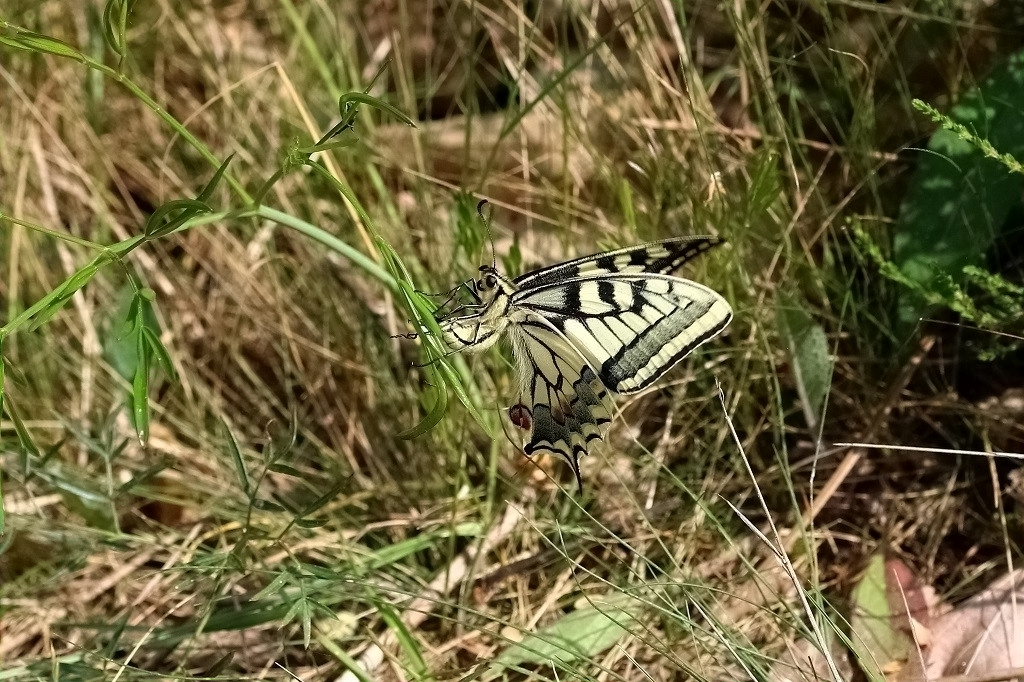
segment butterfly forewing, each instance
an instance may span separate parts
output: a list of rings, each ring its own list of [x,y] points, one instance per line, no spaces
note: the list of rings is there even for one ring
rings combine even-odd
[[[643,244],[575,259],[529,272],[513,280],[520,288],[536,287],[586,276],[621,273],[671,273],[688,261],[723,242],[718,237],[685,237]]]
[[[725,328],[731,319],[731,309],[722,297],[707,287],[681,278],[662,275],[634,274],[617,274],[577,279],[518,292],[512,299],[514,305],[543,316],[573,347],[577,348],[605,385],[615,393],[634,393],[648,388],[675,364],[698,346],[712,338]]]

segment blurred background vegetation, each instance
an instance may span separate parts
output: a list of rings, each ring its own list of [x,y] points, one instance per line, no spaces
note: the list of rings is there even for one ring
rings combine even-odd
[[[0,432],[0,679],[263,679],[774,679],[793,668],[793,643],[823,650],[822,679],[877,677],[887,655],[864,645],[856,611],[864,569],[876,557],[900,558],[952,602],[966,598],[1020,561],[1022,482],[1014,459],[983,454],[1024,451],[1024,173],[1024,6],[1014,0],[647,0],[96,1],[6,0],[0,8],[0,220],[3,398]],[[513,274],[570,256],[674,235],[717,234],[729,242],[683,272],[723,293],[737,313],[729,330],[671,373],[659,390],[624,401],[605,446],[582,463],[589,489],[580,496],[561,462],[526,459],[501,431],[514,380],[499,352],[424,370],[418,343],[391,337],[412,330],[419,290],[445,291],[492,257],[475,205],[489,199],[497,258]],[[948,453],[833,446],[844,441],[947,449]]]

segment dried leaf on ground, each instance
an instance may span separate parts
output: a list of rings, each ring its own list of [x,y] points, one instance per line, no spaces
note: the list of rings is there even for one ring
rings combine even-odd
[[[928,642],[918,642],[918,651],[913,655],[900,680],[908,681],[955,675],[983,676],[1024,667],[1024,571],[1018,570],[997,580],[986,589],[958,607],[933,617]]]

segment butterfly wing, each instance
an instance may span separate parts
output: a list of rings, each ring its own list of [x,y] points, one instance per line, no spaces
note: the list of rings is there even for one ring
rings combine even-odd
[[[562,335],[541,318],[532,317],[508,328],[521,382],[520,405],[530,406],[532,419],[521,419],[520,426],[530,425],[530,437],[523,449],[528,456],[547,451],[565,459],[570,466],[582,491],[582,479],[579,467],[579,458],[586,454],[591,443],[602,438],[603,428],[611,419],[611,406],[607,390],[579,351]]]
[[[622,273],[654,273],[669,274],[688,261],[725,241],[717,237],[701,236],[677,238],[637,245],[616,250],[582,257],[526,273],[515,279],[514,283],[520,288],[531,288],[554,284],[575,278]]]
[[[686,355],[721,332],[731,320],[732,311],[725,299],[709,288],[686,279],[660,274],[617,274],[579,278],[520,291],[512,297],[512,306],[541,317],[550,328],[571,347],[576,349],[604,386],[617,393],[635,393],[648,388]]]

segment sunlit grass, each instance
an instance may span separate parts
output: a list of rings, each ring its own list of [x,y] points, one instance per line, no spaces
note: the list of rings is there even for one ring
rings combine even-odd
[[[3,409],[0,562],[0,679],[103,677],[367,679],[768,679],[794,641],[829,650],[821,677],[845,676],[850,664],[832,649],[852,639],[843,604],[861,560],[879,551],[913,552],[960,518],[952,503],[932,519],[913,514],[919,499],[954,494],[938,483],[949,470],[934,462],[906,494],[886,487],[887,463],[872,462],[814,519],[811,495],[837,468],[828,440],[858,440],[884,408],[893,436],[943,429],[972,434],[971,404],[949,395],[941,408],[911,401],[928,387],[909,383],[891,324],[896,282],[878,276],[910,158],[896,153],[929,130],[910,100],[938,95],[925,76],[928,39],[946,48],[940,71],[970,77],[969,40],[951,29],[986,17],[827,2],[811,8],[655,3],[536,6],[260,2],[209,6],[113,1],[76,19],[57,2],[20,2],[0,16],[0,77],[10,92],[0,116],[0,239],[6,312],[0,334]],[[561,462],[525,459],[500,426],[514,380],[500,350],[471,358],[446,353],[427,291],[446,291],[493,257],[512,275],[573,255],[688,233],[719,235],[729,244],[681,273],[724,293],[737,314],[729,332],[674,370],[660,390],[622,402],[605,447],[582,463],[588,491],[579,496]],[[988,560],[1008,543],[996,524],[975,541]],[[926,570],[957,575],[936,549]],[[493,210],[486,226],[474,208],[485,198]],[[823,343],[830,362],[812,362]]]

